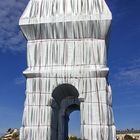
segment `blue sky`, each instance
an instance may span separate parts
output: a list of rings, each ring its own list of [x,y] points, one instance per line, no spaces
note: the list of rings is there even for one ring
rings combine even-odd
[[[140,0],[106,0],[113,14],[113,19],[111,33],[109,52],[108,60],[108,64],[110,68],[109,80],[112,86],[113,94],[113,108],[114,112],[115,122],[117,129],[122,129],[131,128],[140,129],[140,14]],[[26,42],[19,29],[18,21],[27,3],[27,0],[1,0],[0,3],[0,132],[4,132],[7,128],[11,127],[15,127],[19,128],[21,125],[22,114],[25,97],[24,90],[25,92],[25,82],[22,76],[22,72],[26,67]],[[76,120],[79,118],[79,114],[76,112],[71,115],[72,120],[71,124],[76,124],[78,125],[80,123]],[[79,134],[78,128],[74,128],[71,126],[71,133]]]

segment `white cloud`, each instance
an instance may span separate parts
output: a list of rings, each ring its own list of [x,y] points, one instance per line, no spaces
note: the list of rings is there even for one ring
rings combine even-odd
[[[20,85],[25,83],[25,78],[22,76],[17,78],[14,80],[14,82],[16,85]]]
[[[112,19],[113,25],[114,26],[116,26],[114,27],[118,26],[119,22],[123,22],[122,21],[126,15],[127,15],[131,12],[130,8],[127,4],[123,4],[124,2],[125,1],[127,1],[124,3],[127,3],[128,0],[125,0],[124,1],[120,0],[106,0],[106,1],[108,4],[113,16],[113,21]]]
[[[113,80],[117,83],[119,83],[116,85],[121,86],[126,86],[124,85],[131,86],[138,86],[140,83],[140,58],[136,59],[134,59],[129,62],[127,66],[128,67],[123,67],[119,68],[117,73],[113,76]]]
[[[1,1],[0,6],[0,49],[3,51],[9,50],[16,51],[20,51],[24,50],[26,45],[25,44],[25,38],[23,37],[18,25],[18,21],[24,9],[27,2],[24,0],[3,0],[5,1]]]
[[[140,108],[140,104],[129,104],[125,105],[117,105],[112,108],[117,109],[124,109],[122,110],[127,109],[136,108]]]

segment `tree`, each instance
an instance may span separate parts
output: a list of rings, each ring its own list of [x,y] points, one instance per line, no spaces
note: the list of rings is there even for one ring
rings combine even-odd
[[[124,138],[124,140],[133,140],[133,137],[129,135],[125,135]]]
[[[75,136],[71,136],[70,135],[69,140],[81,140]]]

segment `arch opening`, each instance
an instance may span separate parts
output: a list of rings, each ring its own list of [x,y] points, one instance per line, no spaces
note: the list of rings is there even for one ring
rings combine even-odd
[[[80,114],[80,110],[76,110],[72,112],[71,112],[69,116],[68,130],[68,134],[69,138],[72,136],[77,136],[75,137],[80,138],[80,122],[81,118]]]
[[[68,124],[67,122],[68,127],[67,132],[68,130],[67,134],[68,136],[66,137],[75,136],[79,137],[80,135],[80,131],[78,133],[78,130],[80,130],[80,106],[79,104],[73,104],[69,106],[66,110],[66,115],[67,115],[69,119]]]
[[[57,108],[52,108],[55,110],[57,109],[57,114],[55,114],[54,119],[57,119],[57,125],[55,127],[54,131],[57,130],[56,135],[57,133],[56,140],[68,140],[69,136],[69,122],[70,114],[75,111],[80,111],[80,102],[78,98],[79,94],[76,88],[73,86],[69,84],[62,84],[55,88],[52,94],[52,96],[57,105]]]
[[[63,136],[64,137],[62,137],[58,140],[62,139],[60,140],[68,140],[70,135],[70,131],[72,131],[68,128],[70,128],[70,124],[71,120],[70,116],[73,112],[78,111],[80,112],[80,106],[78,102],[76,103],[78,104],[74,103],[70,103],[72,104],[68,106],[65,110],[65,112],[63,117],[63,119],[64,117],[63,122],[59,122],[64,125],[63,129],[64,128],[62,131],[64,132],[62,132]],[[74,127],[75,124],[72,124],[73,128],[75,128],[75,125]],[[80,122],[80,119],[79,120]],[[80,123],[79,124],[80,126]]]
[[[53,90],[52,96],[58,104],[61,104],[61,101],[66,98],[71,98],[69,97],[73,98],[71,97],[78,98],[79,94],[77,90],[73,85],[67,84],[63,84],[61,85],[60,85],[54,89],[54,92]]]

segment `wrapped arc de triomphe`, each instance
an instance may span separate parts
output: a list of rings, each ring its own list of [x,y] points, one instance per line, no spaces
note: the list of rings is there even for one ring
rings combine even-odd
[[[107,40],[112,18],[112,15],[104,0],[30,0],[23,14],[20,19],[20,25],[23,32],[28,41],[27,46],[27,56],[28,68],[23,72],[26,78],[26,98],[23,116],[23,120],[20,135],[20,140],[66,140],[68,137],[68,122],[70,113],[76,110],[80,110],[81,118],[81,140],[115,140],[116,138],[112,107],[112,97],[111,88],[107,80],[109,68],[107,66]]]

